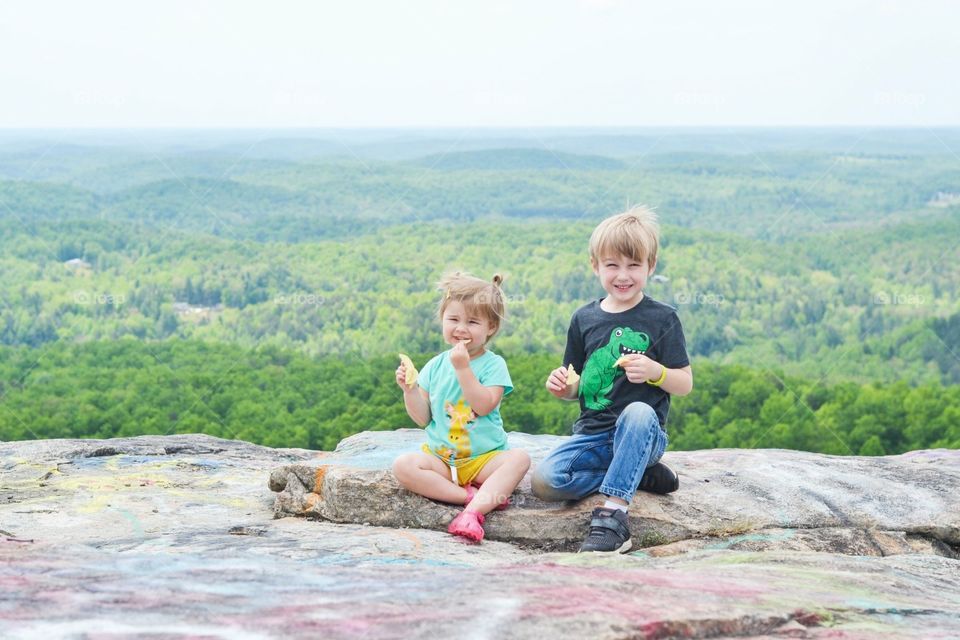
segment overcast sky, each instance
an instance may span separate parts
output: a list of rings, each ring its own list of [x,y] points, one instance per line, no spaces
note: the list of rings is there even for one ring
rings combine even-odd
[[[867,125],[939,126],[960,124],[960,2],[913,0],[768,2],[728,1],[631,2],[612,0],[459,1],[361,0],[303,2],[149,1],[7,2],[0,8],[0,127],[279,127],[454,126]]]

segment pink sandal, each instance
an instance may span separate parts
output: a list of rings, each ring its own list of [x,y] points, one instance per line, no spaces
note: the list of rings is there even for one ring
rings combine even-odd
[[[484,515],[474,511],[464,510],[454,518],[448,527],[448,533],[463,537],[474,542],[480,542],[484,536],[484,531],[482,526],[485,520]]]

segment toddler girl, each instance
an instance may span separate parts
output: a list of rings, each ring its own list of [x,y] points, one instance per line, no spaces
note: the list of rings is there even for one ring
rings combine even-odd
[[[512,391],[512,382],[504,359],[486,348],[487,343],[499,330],[505,311],[500,275],[495,275],[490,283],[465,273],[458,272],[443,278],[439,284],[442,295],[439,310],[443,340],[450,348],[431,359],[418,375],[402,362],[396,372],[396,382],[402,389],[407,412],[418,425],[426,427],[427,442],[421,451],[402,455],[394,463],[393,472],[402,487],[431,499],[466,506],[448,526],[448,532],[478,542],[482,540],[485,515],[494,509],[506,508],[508,500],[530,466],[530,456],[523,450],[509,449],[499,410],[502,397]]]

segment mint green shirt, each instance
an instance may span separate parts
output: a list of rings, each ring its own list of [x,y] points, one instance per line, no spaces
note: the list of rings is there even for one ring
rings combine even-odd
[[[450,349],[432,358],[419,373],[418,385],[429,393],[431,420],[426,429],[428,448],[448,464],[462,464],[465,460],[496,450],[507,449],[507,435],[503,428],[499,404],[487,415],[477,416],[467,404],[450,358]],[[481,385],[488,386],[503,386],[505,396],[512,391],[513,386],[504,358],[488,350],[483,355],[471,360],[469,365]]]

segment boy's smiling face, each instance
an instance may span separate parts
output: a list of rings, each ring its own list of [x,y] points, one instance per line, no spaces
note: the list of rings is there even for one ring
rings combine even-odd
[[[603,307],[609,311],[624,311],[630,309],[642,300],[643,292],[648,279],[655,269],[655,263],[651,266],[646,260],[640,261],[624,255],[601,257],[593,266],[594,272],[598,277],[603,288],[607,293],[609,308]]]

